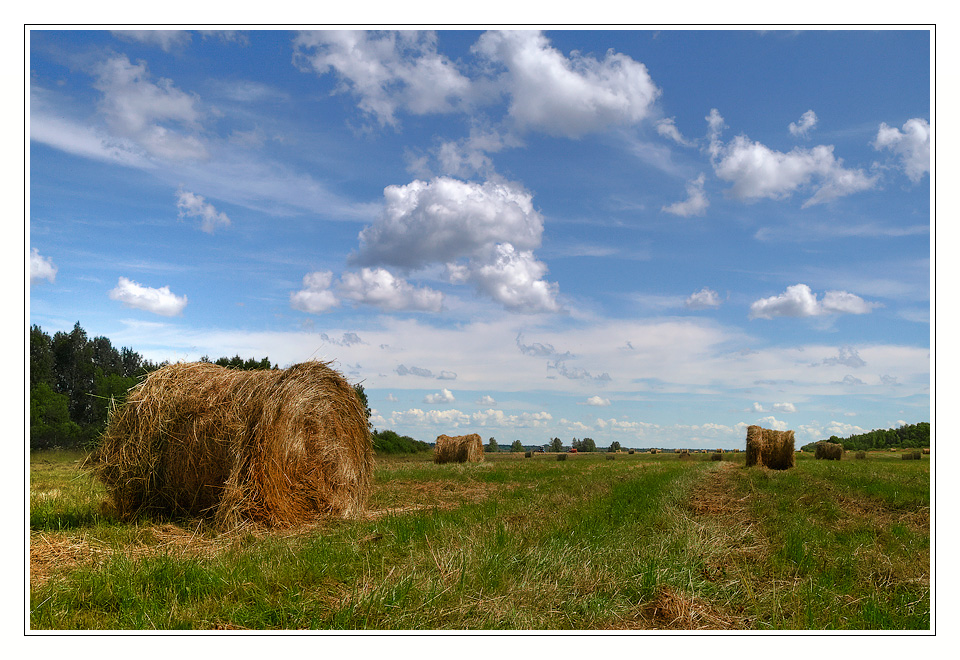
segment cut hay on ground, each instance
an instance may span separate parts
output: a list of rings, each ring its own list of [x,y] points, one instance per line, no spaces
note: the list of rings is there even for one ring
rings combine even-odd
[[[746,467],[762,465],[774,470],[782,470],[791,468],[795,466],[794,430],[782,431],[770,430],[754,425],[748,427],[746,439]]]
[[[836,460],[841,460],[844,453],[844,449],[842,445],[836,443],[825,441],[821,441],[815,444],[815,459]]]
[[[143,515],[210,517],[218,528],[229,529],[248,523],[270,527],[286,527],[311,521],[322,515],[346,516],[363,512],[369,492],[373,469],[373,451],[364,408],[351,385],[327,363],[311,361],[283,369],[249,371],[230,369],[207,363],[181,363],[160,367],[130,391],[124,405],[112,413],[106,430],[88,465],[105,485],[118,516],[128,520]]]
[[[441,435],[437,437],[434,452],[434,463],[465,462],[480,462],[484,460],[484,451],[481,437],[477,434],[470,434],[461,436],[453,436]]]

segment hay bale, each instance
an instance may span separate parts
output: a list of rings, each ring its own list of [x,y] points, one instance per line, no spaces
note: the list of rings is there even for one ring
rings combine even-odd
[[[441,463],[456,462],[460,463],[469,462],[482,462],[484,458],[483,444],[480,435],[474,434],[455,436],[439,435],[436,440],[434,454],[434,463]]]
[[[782,470],[791,468],[795,466],[794,435],[794,430],[782,431],[771,430],[754,425],[747,428],[746,445],[746,467],[762,465],[771,469]]]
[[[635,452],[635,450],[633,449],[629,449],[628,452],[628,454],[633,455]]]
[[[533,452],[531,451],[526,451],[524,457],[527,458],[532,458],[533,454]]]
[[[866,452],[862,450],[855,452],[855,459],[866,459]]]
[[[679,452],[679,460],[690,460],[691,456],[690,451],[686,449],[680,450],[674,450]]]
[[[566,453],[561,453],[557,455],[557,460],[560,461],[564,461],[568,458]]]
[[[836,460],[841,460],[844,453],[843,445],[826,441],[821,441],[815,444],[815,459]]]
[[[930,448],[923,448],[922,450],[922,454],[927,455],[931,454],[930,453]]]
[[[908,451],[902,454],[901,457],[904,460],[920,460],[922,455],[920,450],[914,451]]]
[[[249,371],[230,369],[207,363],[178,363],[159,368],[130,390],[125,404],[112,412],[106,430],[88,465],[105,486],[117,512],[123,520],[145,515],[210,517],[221,530],[249,523],[271,527],[286,527],[314,520],[321,515],[349,516],[364,510],[373,471],[373,450],[365,410],[351,385],[327,363],[310,361],[284,369]]]
[[[606,460],[614,460],[616,459],[616,455],[611,453],[608,453],[605,457]]]
[[[651,448],[650,450],[650,454],[658,454],[662,451],[660,449],[656,448]]]
[[[723,460],[723,456],[722,452],[716,452],[718,453],[713,453],[711,456],[711,461],[721,461]]]

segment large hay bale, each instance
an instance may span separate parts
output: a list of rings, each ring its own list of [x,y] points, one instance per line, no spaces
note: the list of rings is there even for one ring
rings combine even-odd
[[[480,435],[474,434],[455,436],[439,435],[436,440],[434,452],[434,463],[441,463],[456,462],[460,463],[469,462],[480,462],[484,460],[483,444]]]
[[[754,425],[747,427],[746,446],[746,467],[762,465],[771,469],[782,470],[791,468],[795,466],[794,430],[780,431],[767,429]]]
[[[88,464],[104,484],[118,514],[128,520],[143,514],[210,517],[218,528],[227,529],[248,523],[272,527],[285,527],[305,523],[323,515],[347,516],[364,510],[373,471],[373,450],[365,410],[352,386],[327,363],[310,361],[284,369],[248,371],[231,369],[207,363],[179,363],[161,367],[131,389],[123,406],[112,412],[100,444]]]
[[[843,445],[836,443],[825,441],[816,442],[815,449],[815,459],[836,460],[841,460],[844,453]]]
[[[718,453],[713,453],[711,456],[711,461],[721,461],[723,460],[723,456],[722,452],[716,452]]]
[[[658,448],[651,448],[650,450],[650,454],[658,454],[662,451]]]
[[[855,459],[866,459],[866,451],[862,450],[855,452]]]

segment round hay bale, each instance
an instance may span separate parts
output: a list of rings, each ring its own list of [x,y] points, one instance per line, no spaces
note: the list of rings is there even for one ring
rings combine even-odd
[[[866,459],[866,451],[862,450],[855,452],[855,459]]]
[[[455,462],[459,463],[472,462],[481,462],[485,459],[482,438],[477,433],[468,435],[454,436],[441,435],[437,437],[434,450],[434,463],[441,463]]]
[[[557,455],[557,460],[560,461],[565,461],[567,458],[567,454],[563,453]]]
[[[843,445],[826,441],[821,441],[815,444],[815,459],[836,460],[841,460],[844,453]]]
[[[249,371],[230,369],[207,363],[177,363],[155,370],[129,392],[125,405],[113,412],[90,465],[96,477],[104,483],[117,513],[125,520],[147,515],[211,517],[217,527],[227,529],[250,523],[271,527],[287,527],[311,521],[322,515],[349,516],[364,510],[373,471],[373,450],[365,410],[352,386],[326,362],[310,361],[284,369]]]
[[[713,453],[711,456],[711,461],[722,461],[723,459],[723,454],[719,452],[717,453]]]
[[[531,451],[526,451],[524,455],[525,458],[532,458],[533,454],[533,452]]]
[[[780,470],[788,469],[795,466],[795,439],[793,430],[783,431],[771,430],[754,425],[747,428],[746,447],[746,466],[763,465],[771,469]]]

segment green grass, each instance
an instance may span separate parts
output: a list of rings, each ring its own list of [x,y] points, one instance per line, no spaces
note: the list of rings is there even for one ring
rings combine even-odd
[[[929,629],[929,461],[801,461],[785,474],[741,467],[743,462],[680,461],[670,455],[577,456],[560,463],[552,456],[498,455],[472,465],[434,465],[428,456],[379,459],[367,520],[331,521],[311,530],[223,535],[190,521],[119,523],[101,511],[102,489],[76,469],[78,458],[46,453],[31,460],[31,534],[37,573],[31,580],[30,623],[32,629],[444,629],[525,630],[683,627],[773,629]],[[690,505],[710,483],[723,485],[714,493],[725,507],[714,511]],[[689,615],[682,621],[662,614],[667,593],[688,605]]]

